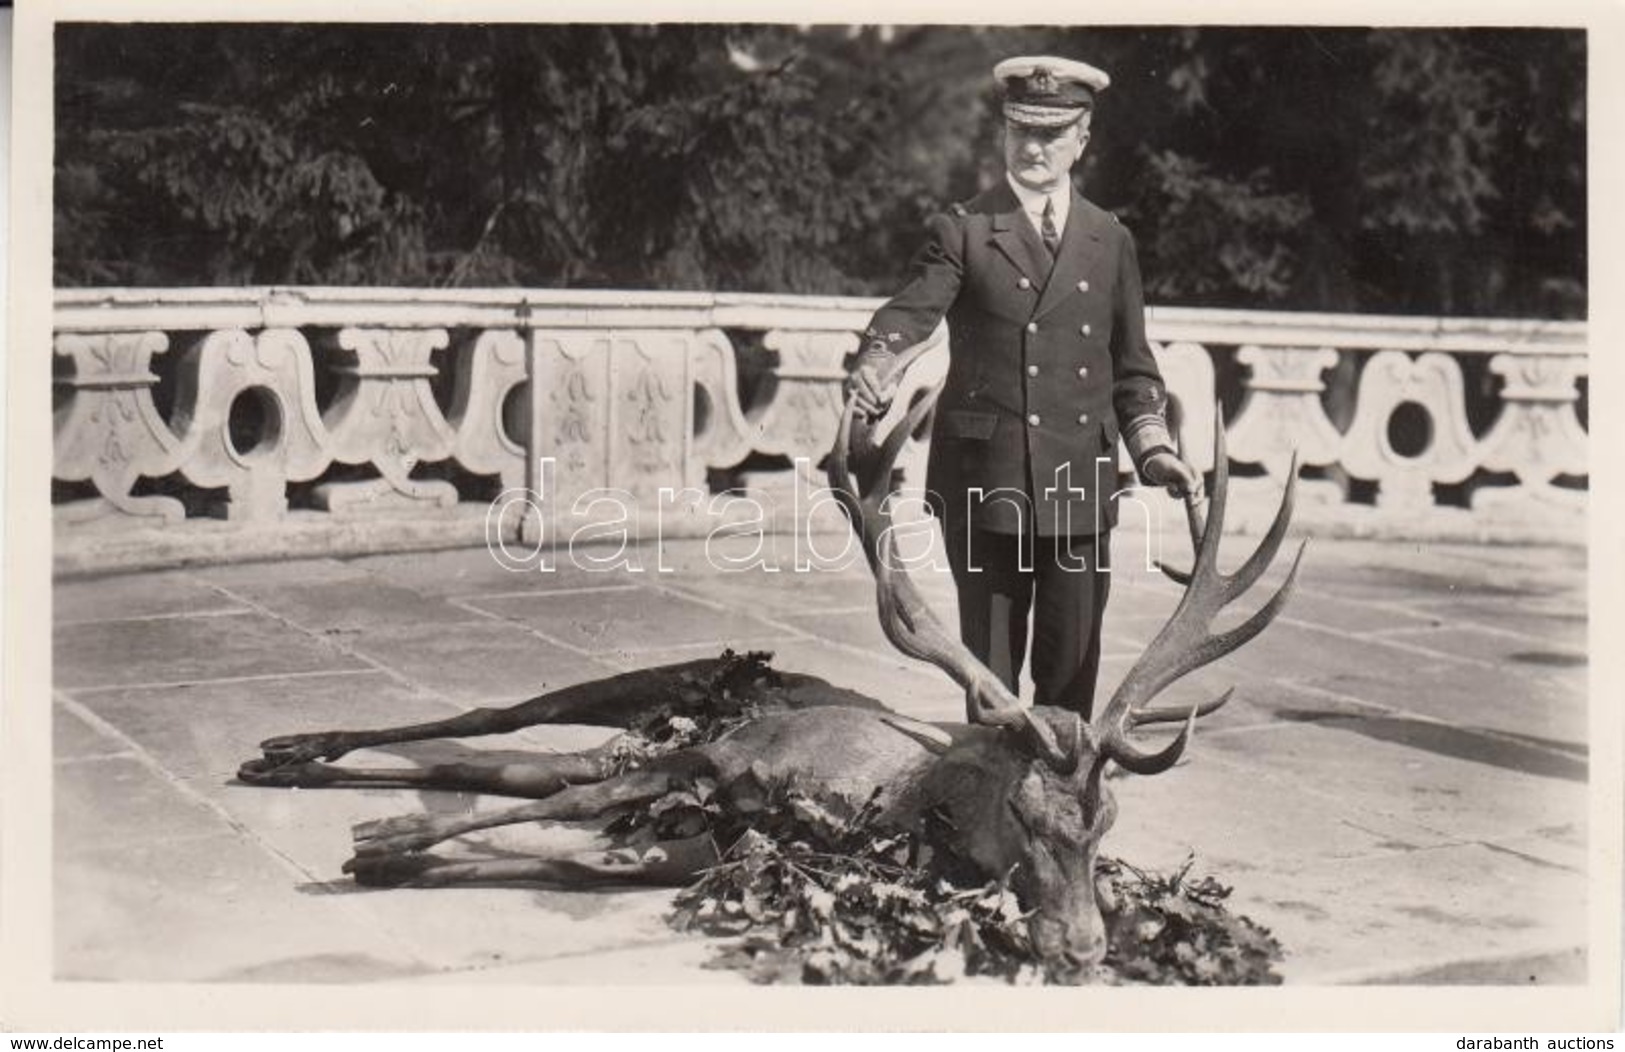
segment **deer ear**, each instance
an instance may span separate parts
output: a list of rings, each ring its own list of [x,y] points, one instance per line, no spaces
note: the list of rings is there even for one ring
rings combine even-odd
[[[908,736],[939,755],[947,752],[953,746],[953,739],[947,732],[930,724],[893,714],[887,714],[880,717],[881,722]]]

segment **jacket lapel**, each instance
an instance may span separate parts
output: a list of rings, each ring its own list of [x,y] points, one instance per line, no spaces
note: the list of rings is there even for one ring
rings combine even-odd
[[[994,191],[996,197],[990,202],[991,212],[992,244],[1037,288],[1042,288],[1048,277],[1051,267],[1048,254],[1032,225],[1027,219],[1013,191],[1004,183]]]
[[[1089,263],[1096,251],[1101,236],[1099,227],[1086,213],[1083,200],[1074,187],[1071,192],[1068,221],[1058,248],[1054,265],[1034,313],[1034,318],[1040,318],[1055,307],[1086,272]]]

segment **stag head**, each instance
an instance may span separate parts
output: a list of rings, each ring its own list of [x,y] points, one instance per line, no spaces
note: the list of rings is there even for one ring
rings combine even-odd
[[[1096,963],[1106,954],[1105,929],[1093,877],[1100,844],[1117,817],[1117,805],[1103,778],[1111,764],[1133,774],[1159,774],[1176,764],[1192,738],[1196,720],[1226,704],[1231,692],[1186,710],[1154,707],[1149,703],[1178,678],[1243,646],[1275,618],[1291,593],[1303,552],[1300,547],[1279,590],[1244,622],[1221,633],[1210,630],[1217,613],[1251,587],[1273,562],[1291,520],[1296,458],[1271,529],[1236,573],[1223,575],[1216,564],[1227,496],[1227,466],[1222,419],[1217,417],[1215,482],[1206,520],[1188,503],[1197,558],[1191,572],[1164,571],[1186,587],[1182,600],[1102,709],[1089,723],[1069,709],[1024,706],[936,617],[893,553],[889,498],[895,490],[895,461],[907,437],[917,430],[934,405],[941,386],[926,391],[880,442],[874,437],[876,423],[846,406],[828,469],[830,485],[853,525],[876,579],[880,620],[889,640],[904,653],[942,669],[965,690],[968,722],[983,728],[959,739],[899,805],[900,811],[946,815],[956,853],[991,875],[1008,874],[1025,910],[1034,947],[1047,962],[1081,966]],[[1134,738],[1139,727],[1182,722],[1179,734],[1159,748],[1145,749]],[[906,370],[923,348],[913,348],[896,357],[894,371]]]

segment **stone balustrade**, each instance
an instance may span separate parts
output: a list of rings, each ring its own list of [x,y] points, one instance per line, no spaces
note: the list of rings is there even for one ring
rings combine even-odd
[[[275,288],[268,289],[59,290],[55,304],[56,405],[54,435],[56,567],[63,572],[193,561],[495,543],[518,549],[624,533],[646,539],[733,529],[781,531],[836,521],[817,491],[819,462],[834,438],[843,372],[875,300],[701,293]],[[1298,519],[1304,529],[1388,537],[1584,541],[1586,327],[1581,323],[1406,318],[1154,308],[1148,320],[1188,455],[1204,470],[1213,466],[1212,416],[1225,413],[1236,500],[1231,525],[1249,530],[1275,497],[1296,451],[1304,495]],[[944,374],[945,351],[923,357],[898,400],[901,407]],[[916,439],[903,454],[905,479],[920,479],[924,443]]]

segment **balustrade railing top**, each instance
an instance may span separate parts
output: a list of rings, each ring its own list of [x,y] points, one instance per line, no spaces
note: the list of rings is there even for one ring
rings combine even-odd
[[[54,323],[57,331],[120,331],[231,326],[250,328],[357,324],[407,327],[520,325],[528,312],[531,325],[582,324],[606,325],[682,319],[697,326],[770,329],[793,326],[832,331],[859,330],[882,301],[877,298],[705,292],[633,292],[614,290],[245,287],[150,289],[61,289],[55,295]],[[1452,352],[1586,353],[1585,322],[1269,311],[1153,306],[1147,312],[1152,339],[1238,345],[1250,343]]]
[[[551,515],[609,491],[649,509],[667,493],[804,496],[833,437],[845,367],[877,299],[696,292],[269,287],[216,289],[66,289],[55,294],[57,566],[65,571],[197,559],[487,542],[492,497],[520,487],[545,492]],[[1249,484],[1266,507],[1294,449],[1304,469],[1305,528],[1408,537],[1583,540],[1585,510],[1587,329],[1583,322],[1425,318],[1153,307],[1147,320],[1190,456],[1209,469],[1213,415],[1224,402],[1233,462],[1256,477],[1237,479],[1238,523],[1246,529]],[[945,355],[925,358],[900,402],[943,373]],[[502,538],[517,532],[519,517],[496,524]],[[716,525],[689,515],[689,530]]]

